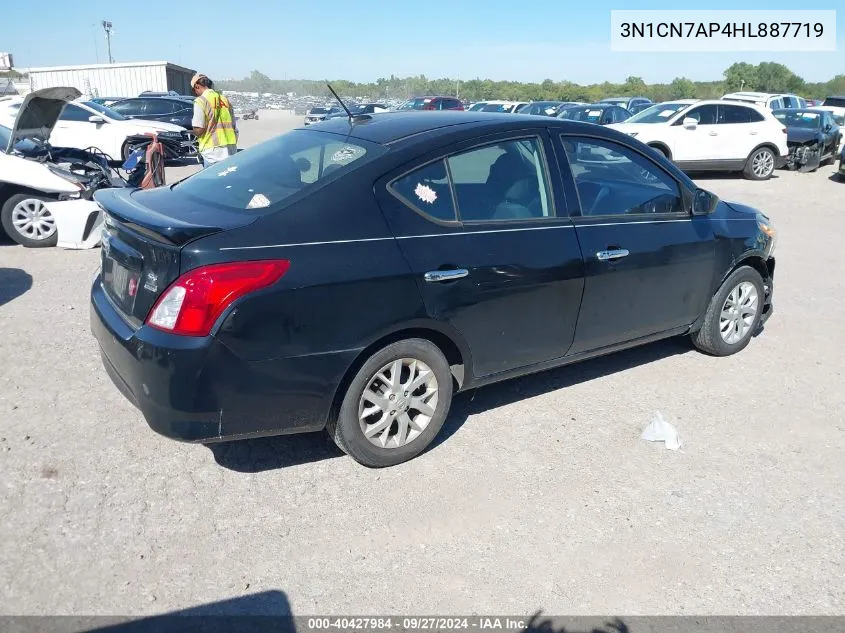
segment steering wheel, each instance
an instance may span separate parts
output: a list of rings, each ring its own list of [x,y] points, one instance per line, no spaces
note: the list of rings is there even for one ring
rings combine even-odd
[[[598,193],[595,198],[587,214],[588,216],[592,216],[597,209],[600,202],[609,196],[610,192],[609,188],[605,186],[601,186]]]

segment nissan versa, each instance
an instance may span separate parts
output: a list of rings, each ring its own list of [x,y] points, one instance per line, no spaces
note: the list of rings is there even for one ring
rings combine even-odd
[[[766,215],[700,189],[666,158],[628,135],[600,126],[545,117],[509,117],[475,111],[369,114],[317,123],[264,142],[169,187],[150,190],[113,189],[96,192],[105,213],[101,270],[91,289],[91,322],[107,372],[156,432],[178,440],[204,442],[328,429],[336,444],[367,466],[389,466],[415,457],[430,444],[446,419],[453,393],[677,335],[689,335],[698,349],[722,357],[742,350],[772,312],[775,230]]]

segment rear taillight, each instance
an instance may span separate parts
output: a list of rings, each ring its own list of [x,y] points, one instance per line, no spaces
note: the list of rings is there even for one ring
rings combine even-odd
[[[177,279],[159,298],[148,315],[146,322],[149,326],[176,334],[191,336],[207,336],[219,317],[233,302],[247,294],[269,286],[276,282],[286,273],[291,263],[287,260],[261,260],[208,265],[191,270]]]

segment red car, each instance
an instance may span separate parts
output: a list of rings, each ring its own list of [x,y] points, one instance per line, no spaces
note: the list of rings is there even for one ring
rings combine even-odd
[[[439,96],[427,96],[409,99],[397,108],[398,111],[423,110],[464,110],[464,104],[458,99],[453,97]]]

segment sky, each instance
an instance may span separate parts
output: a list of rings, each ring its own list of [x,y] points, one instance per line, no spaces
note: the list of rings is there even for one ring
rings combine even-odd
[[[320,0],[316,2],[284,0],[202,0],[126,2],[62,2],[58,0],[5,3],[0,21],[0,51],[13,53],[17,68],[102,63],[107,61],[105,36],[100,24],[103,19],[113,22],[112,52],[117,62],[168,61],[202,71],[213,79],[242,78],[255,69],[277,79],[345,79],[371,82],[379,77],[420,75],[463,79],[484,78],[521,81],[566,80],[578,83],[623,82],[627,76],[640,76],[648,83],[667,82],[680,75],[699,81],[721,79],[722,71],[736,61],[784,63],[807,81],[825,81],[845,71],[845,7],[840,0],[817,0],[806,6],[793,0],[768,0],[765,9],[837,9],[837,52],[794,53],[627,53],[610,51],[610,10],[699,8],[666,1],[618,0],[616,4],[573,0],[536,0],[526,3],[515,0],[454,0],[447,2],[384,0]],[[747,2],[709,0],[706,9],[748,9],[765,7]],[[38,5],[37,20],[31,14]]]

